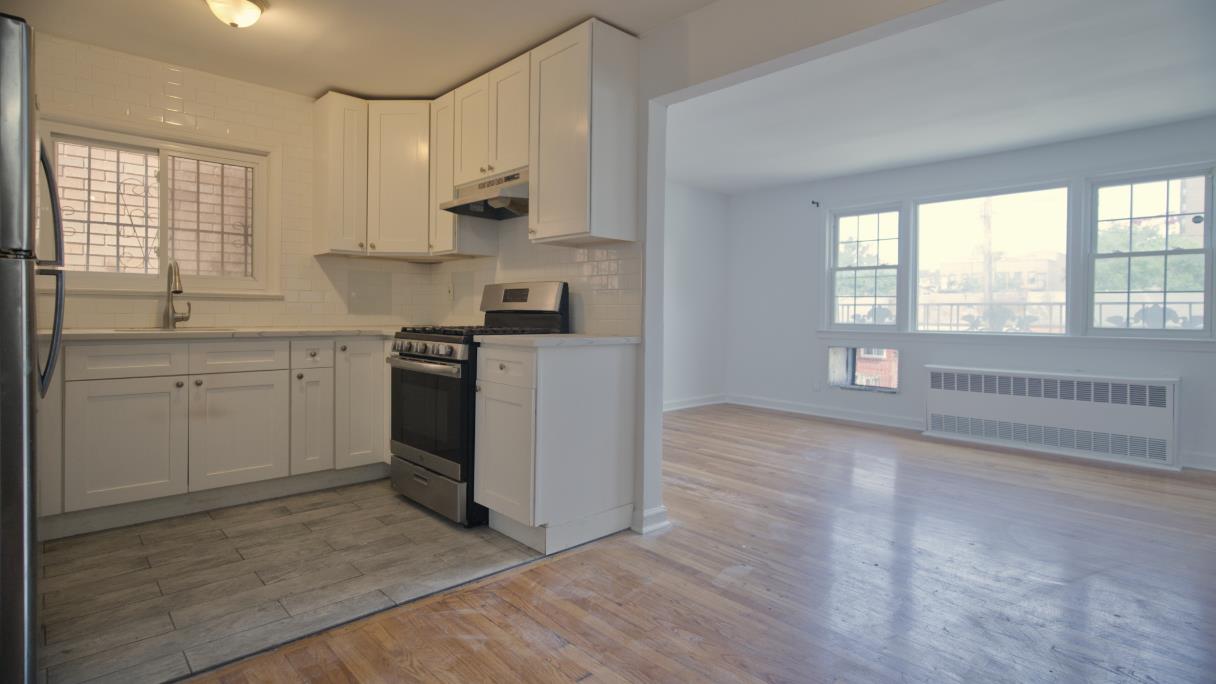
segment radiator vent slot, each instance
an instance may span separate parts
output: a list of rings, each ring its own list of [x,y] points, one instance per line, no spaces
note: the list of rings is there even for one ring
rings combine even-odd
[[[1131,459],[1139,461],[1168,462],[1169,452],[1167,440],[1142,436],[1090,431],[1009,421],[998,421],[934,413],[930,415],[930,427],[932,432],[943,432],[971,437],[1049,447]]]
[[[1049,373],[1017,372],[930,366],[926,416],[929,432],[1070,455],[1095,457],[1132,463],[1177,467],[1178,461],[1176,439],[1177,379],[1153,381]]]

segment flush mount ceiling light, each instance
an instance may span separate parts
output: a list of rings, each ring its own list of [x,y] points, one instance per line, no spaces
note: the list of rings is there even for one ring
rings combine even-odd
[[[267,7],[265,0],[204,0],[211,11],[220,21],[234,28],[244,28],[255,24]]]

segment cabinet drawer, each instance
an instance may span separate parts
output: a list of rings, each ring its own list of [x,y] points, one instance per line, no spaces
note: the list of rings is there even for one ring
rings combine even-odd
[[[523,388],[535,388],[535,356],[534,352],[484,346],[479,350],[477,378],[481,380],[500,383]]]
[[[332,367],[334,362],[334,343],[332,339],[293,340],[290,342],[291,356],[291,369],[326,368]]]
[[[460,483],[398,458],[393,458],[390,468],[390,477],[395,490],[449,518],[463,522],[466,516],[467,483]]]
[[[285,340],[242,340],[236,341],[201,342],[189,344],[189,373],[197,374],[252,371],[281,370],[289,368],[289,342]]]
[[[65,350],[65,378],[69,381],[181,375],[188,373],[188,345],[184,343],[155,343],[108,342],[104,343],[72,343]]]

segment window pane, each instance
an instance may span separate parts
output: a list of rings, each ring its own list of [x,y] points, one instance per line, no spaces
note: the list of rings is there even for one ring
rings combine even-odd
[[[893,391],[898,388],[898,379],[899,351],[894,349],[843,347],[830,347],[829,352],[829,381],[833,386],[852,388],[866,388]]]
[[[872,214],[838,217],[836,226],[835,299],[833,303],[834,323],[893,325],[896,319],[897,266],[899,261],[899,212],[885,212],[881,214]]]
[[[1065,333],[1066,301],[1067,188],[1055,188],[1046,190],[923,204],[918,207],[919,243],[918,304],[917,329],[962,332]]]
[[[159,160],[155,152],[124,149],[98,142],[57,140],[55,144],[57,178],[64,222],[65,260],[67,270],[122,273],[155,274],[159,272],[158,247],[159,230],[157,173]]]
[[[1106,254],[1113,253],[1124,253],[1130,250],[1130,230],[1129,221],[1125,219],[1120,220],[1102,221],[1098,222],[1097,249],[1098,253]]]
[[[184,274],[206,276],[253,277],[253,221],[253,168],[180,156],[170,156],[170,214],[169,219],[171,256],[177,260]]]
[[[1099,254],[1125,251],[1120,246],[1125,239],[1119,229],[1124,223],[1130,226],[1130,259],[1097,257],[1094,262],[1094,325],[1098,327],[1157,329],[1202,329],[1204,300],[1206,235],[1203,210],[1206,202],[1207,177],[1191,177],[1105,187],[1098,190],[1099,219],[1096,225],[1096,241]],[[1126,198],[1130,198],[1130,204],[1120,212]],[[1172,252],[1166,256],[1161,255],[1162,250]],[[1120,309],[1126,303],[1126,312]]]

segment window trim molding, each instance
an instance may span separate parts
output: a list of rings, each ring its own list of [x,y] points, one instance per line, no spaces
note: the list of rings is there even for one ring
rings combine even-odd
[[[281,149],[277,146],[253,147],[233,147],[228,140],[221,142],[198,135],[164,136],[162,131],[132,132],[52,117],[41,117],[39,121],[39,138],[56,163],[54,138],[63,138],[104,143],[156,153],[160,156],[159,182],[163,191],[166,187],[166,158],[174,152],[213,161],[225,161],[253,167],[255,188],[254,251],[254,275],[252,279],[227,277],[183,276],[184,298],[280,298],[282,249],[281,227],[282,179]],[[68,293],[77,296],[161,296],[165,290],[162,275],[152,275],[71,271],[66,279]],[[161,192],[161,218],[167,219],[168,193]],[[168,241],[162,236],[157,246],[163,260]],[[42,221],[49,222],[49,208],[44,207]],[[257,250],[258,241],[265,246]],[[39,292],[50,291],[39,287]]]
[[[822,323],[826,328],[838,331],[894,331],[903,329],[905,309],[901,304],[905,295],[904,289],[906,252],[906,218],[902,202],[883,202],[827,209],[826,213],[828,222],[824,232],[826,237],[825,250],[827,257],[827,267],[822,282],[827,297]],[[895,264],[897,285],[895,311],[895,322],[887,324],[872,324],[842,323],[835,321],[835,282],[839,220],[844,217],[886,213],[896,212],[899,247],[899,263]]]
[[[1213,228],[1213,201],[1216,197],[1216,167],[1211,163],[1158,167],[1140,171],[1129,171],[1091,176],[1085,179],[1081,239],[1083,243],[1083,279],[1081,286],[1085,295],[1085,318],[1081,335],[1094,338],[1196,341],[1213,341],[1216,337],[1216,327],[1213,323],[1216,306],[1213,290],[1216,279],[1212,271],[1216,266],[1216,232]],[[1108,186],[1151,182],[1172,179],[1187,176],[1205,176],[1205,241],[1204,328],[1196,331],[1187,330],[1116,328],[1095,326],[1093,318],[1093,309],[1096,299],[1094,283],[1094,264],[1098,256],[1096,249],[1097,203],[1100,189]]]

